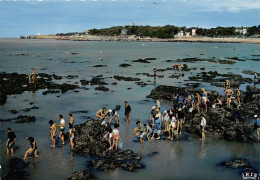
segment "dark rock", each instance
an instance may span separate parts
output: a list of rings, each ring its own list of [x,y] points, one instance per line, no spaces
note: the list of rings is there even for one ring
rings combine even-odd
[[[88,113],[88,111],[84,110],[82,111],[73,111],[70,113]]]
[[[239,57],[228,57],[228,59],[239,61],[246,61],[246,60],[238,58]]]
[[[15,110],[8,110],[8,112],[11,112],[12,114],[16,114],[19,113]]]
[[[94,65],[96,66],[92,66],[95,67],[107,67],[107,65]]]
[[[31,109],[38,109],[40,108],[36,106],[32,106],[34,107],[31,107]]]
[[[80,54],[78,53],[71,52],[73,53],[70,54],[75,55]]]
[[[58,76],[54,74],[53,73],[53,78],[56,80],[61,80],[62,78],[62,76]]]
[[[75,172],[68,177],[68,180],[97,180],[99,179],[93,176],[95,175],[91,172],[83,171],[78,172],[80,171],[77,171]]]
[[[48,91],[44,91],[43,90],[42,95],[46,95],[50,93],[50,94],[59,93],[61,92],[58,90],[46,90]]]
[[[82,86],[90,85],[89,84],[89,82],[85,80],[80,80]]]
[[[128,67],[133,65],[127,64],[121,64],[118,66],[123,67]]]
[[[148,61],[143,59],[137,59],[139,60],[134,60],[131,62],[135,62],[146,63],[152,63]]]
[[[27,116],[20,115],[16,117],[18,118],[17,119],[16,123],[24,123],[35,122],[35,116]]]
[[[79,76],[76,75],[74,76],[75,75],[69,75],[65,77],[68,79],[73,79]]]
[[[114,78],[120,81],[122,80],[127,81],[139,81],[142,79],[138,78],[127,77],[119,76],[114,76]]]
[[[259,74],[259,73],[249,70],[244,70],[246,71],[242,71],[242,73],[250,75],[255,75],[255,73]]]
[[[95,90],[104,91],[109,91],[109,88],[107,88],[104,86],[99,86],[95,88]]]
[[[30,108],[26,108],[22,110],[25,112],[29,112],[30,110]]]
[[[249,161],[245,158],[236,158],[230,161],[225,161],[221,163],[221,165],[227,167],[235,169],[236,168],[240,168],[249,167],[250,165]]]
[[[12,158],[8,159],[7,167],[4,168],[5,172],[9,172],[8,173],[5,177],[2,178],[5,180],[27,180],[28,178],[28,164],[25,163],[22,159],[16,158]],[[3,169],[3,164],[2,167]]]
[[[90,82],[91,85],[106,85],[108,84],[102,81],[104,79],[102,78],[97,76],[97,77],[92,78],[92,80]]]
[[[114,85],[117,85],[119,83],[116,82],[114,82],[110,84]]]

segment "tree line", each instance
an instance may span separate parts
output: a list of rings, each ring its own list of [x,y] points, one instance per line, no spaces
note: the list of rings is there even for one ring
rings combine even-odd
[[[183,31],[184,35],[188,32],[189,32],[191,36],[192,29],[196,29],[196,35],[200,36],[217,37],[228,37],[232,36],[234,37],[238,37],[245,36],[243,37],[255,36],[259,36],[260,32],[260,25],[256,26],[248,27],[219,27],[206,29],[206,28],[193,27],[189,28],[185,27],[186,26],[178,27],[173,25],[157,26],[133,26],[128,25],[124,26],[116,26],[108,28],[98,29],[91,29],[88,34],[93,35],[115,36],[121,36],[121,32],[124,28],[126,31],[127,35],[134,35],[142,37],[161,38],[175,38],[173,37],[179,33],[177,32]],[[64,34],[62,33],[56,35],[65,36],[76,34],[81,34],[79,35],[85,34],[81,32],[79,33],[68,33]],[[245,34],[240,34],[242,33],[235,31],[238,29],[245,29],[243,28],[247,29],[247,33]]]

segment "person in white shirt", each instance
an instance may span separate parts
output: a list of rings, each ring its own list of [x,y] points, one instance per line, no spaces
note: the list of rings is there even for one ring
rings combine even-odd
[[[175,116],[172,115],[171,121],[169,123],[169,134],[168,139],[169,139],[173,140],[174,134],[175,133],[173,133],[176,127],[176,121],[177,121],[175,117]]]
[[[160,108],[160,100],[159,102],[158,98],[155,99],[156,103],[156,107],[159,108]]]
[[[205,115],[201,115],[201,122],[200,126],[202,133],[202,139],[205,139],[205,132],[206,120],[204,116]]]
[[[65,144],[64,137],[65,125],[65,121],[63,117],[63,115],[59,115],[60,123],[60,124],[56,126],[60,126],[60,135],[59,136],[62,142],[62,146],[63,145]]]
[[[165,131],[169,131],[169,115],[167,111],[165,110],[162,115],[162,120],[165,126]]]

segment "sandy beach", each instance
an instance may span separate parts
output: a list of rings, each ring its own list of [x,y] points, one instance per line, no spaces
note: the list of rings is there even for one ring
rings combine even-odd
[[[125,41],[130,42],[134,41],[143,42],[191,42],[212,43],[241,43],[256,44],[260,44],[260,38],[238,38],[234,37],[218,38],[214,38],[202,36],[201,36],[179,37],[167,39],[153,38],[148,37],[128,36],[123,36],[125,37],[119,36],[103,36],[83,35],[64,36],[50,35],[43,35],[39,36],[28,36],[24,38],[27,39],[50,39],[63,40],[84,41]]]

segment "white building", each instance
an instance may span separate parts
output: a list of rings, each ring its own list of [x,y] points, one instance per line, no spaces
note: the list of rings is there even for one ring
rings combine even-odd
[[[40,33],[35,34],[38,36],[40,36]]]
[[[247,29],[244,28],[242,31],[242,33],[244,36],[247,32]]]
[[[189,37],[190,36],[190,32],[185,32],[186,37]]]
[[[121,35],[125,35],[123,36],[127,35],[128,30],[126,29],[122,29],[121,31]]]
[[[192,36],[195,36],[196,34],[196,29],[192,29]]]

